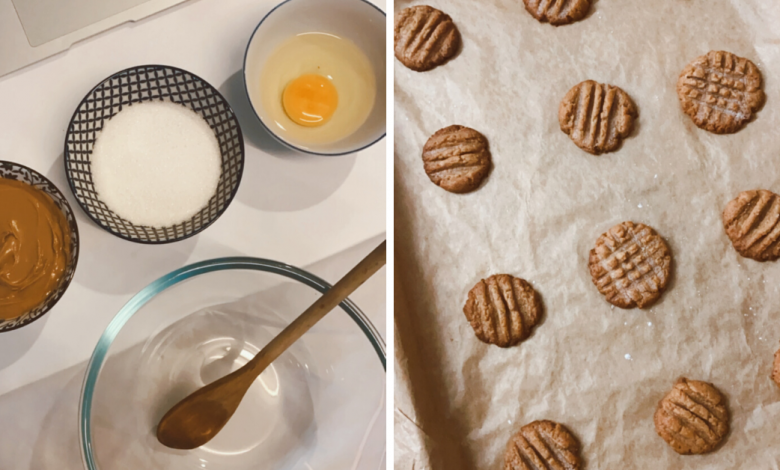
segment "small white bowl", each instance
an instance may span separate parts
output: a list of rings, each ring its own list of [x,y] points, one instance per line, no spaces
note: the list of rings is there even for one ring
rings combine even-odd
[[[268,132],[286,146],[305,153],[328,156],[344,155],[362,150],[381,140],[386,134],[386,94],[385,27],[386,15],[382,10],[365,0],[286,0],[269,12],[257,26],[248,44],[244,60],[244,79],[247,95],[255,113]],[[259,83],[263,67],[271,54],[286,40],[298,34],[313,31],[330,33],[350,40],[364,52],[372,66],[376,77],[376,97],[374,107],[363,125],[350,135],[336,142],[316,145],[295,141],[288,137],[277,134],[274,126],[268,125],[273,121],[262,105],[261,92],[257,87],[247,87],[246,83]]]

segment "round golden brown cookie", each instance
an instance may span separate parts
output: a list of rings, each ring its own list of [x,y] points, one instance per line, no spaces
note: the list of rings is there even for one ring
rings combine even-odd
[[[742,192],[733,200],[729,202],[724,210],[722,218],[725,230],[734,247],[741,256],[760,261],[769,261],[778,259],[780,255],[780,196],[767,190],[753,190]]]
[[[437,9],[424,5],[419,5],[403,9],[396,15],[394,33],[394,46],[396,58],[410,69],[417,71],[427,71],[445,63],[456,54],[460,43],[460,34],[457,27],[449,16]]]
[[[578,21],[586,16],[590,8],[591,0],[524,0],[525,6],[529,13],[540,22],[548,22],[553,25],[557,26],[569,24]]]
[[[751,61],[723,51],[712,51],[696,59],[683,70],[678,80],[677,91],[684,112],[690,116],[698,127],[717,134],[725,134],[737,132],[749,121],[764,102],[765,96],[762,90],[762,77],[760,71]]]
[[[666,287],[670,275],[671,265],[671,253],[666,243],[651,227],[627,221],[613,227],[597,239],[595,248],[590,251],[589,267],[593,282],[610,303],[621,308],[647,307],[657,299]]]
[[[561,130],[569,136],[577,146],[586,151],[596,155],[617,150],[623,139],[629,136],[633,128],[634,121],[638,115],[636,107],[627,93],[619,88],[589,80],[580,83],[572,88],[565,96],[559,105],[559,122]]]
[[[654,416],[654,421],[657,433],[679,454],[701,454],[713,451],[720,445],[729,430],[730,415],[726,405],[726,400],[722,393],[712,384],[680,377],[669,393],[660,401]]]
[[[457,125],[453,125],[439,130],[430,137],[424,146],[422,156],[425,171],[431,181],[446,190],[455,193],[465,193],[477,189],[490,170],[491,164],[491,155],[489,151],[487,139],[480,133],[473,129]]]
[[[479,281],[470,291],[463,310],[477,337],[483,342],[497,345],[501,347],[508,347],[518,344],[528,337],[540,319],[542,312],[542,305],[538,295],[530,284],[524,280],[505,274],[498,274]]]
[[[523,426],[519,432],[511,437],[506,447],[504,462],[504,470],[546,470],[550,469],[563,470],[578,470],[582,468],[580,453],[580,444],[576,437],[563,425],[549,420],[543,420],[533,422]]]
[[[771,376],[772,380],[780,387],[780,349],[775,353],[774,357],[773,370]]]

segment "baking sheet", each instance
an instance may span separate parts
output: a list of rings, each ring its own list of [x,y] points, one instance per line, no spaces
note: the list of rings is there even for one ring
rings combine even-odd
[[[441,0],[427,3],[451,15],[463,37],[463,49],[453,61],[428,73],[416,73],[395,62],[395,169],[396,263],[396,356],[395,465],[397,469],[445,468],[452,469],[501,468],[506,441],[524,424],[541,418],[562,422],[581,439],[585,468],[777,469],[780,458],[780,390],[770,379],[773,352],[780,346],[780,262],[760,263],[739,257],[724,234],[720,212],[741,191],[760,187],[780,193],[780,3],[767,0],[659,0],[652,2],[597,0],[585,21],[557,28],[536,22],[518,0]],[[673,253],[673,276],[661,300],[648,310],[613,309],[593,286],[587,267],[588,253],[601,233],[623,220],[647,223],[664,236]],[[675,82],[687,63],[711,50],[726,50],[752,60],[762,72],[767,100],[757,119],[736,135],[720,136],[698,129],[680,109]],[[728,398],[732,431],[720,450],[704,456],[678,456],[655,432],[652,418],[657,403],[680,376],[713,382]],[[543,297],[544,319],[528,341],[506,350],[479,342],[461,312],[468,290],[481,278],[504,272],[527,279]],[[640,111],[635,131],[618,152],[595,157],[582,151],[558,128],[557,105],[570,88],[586,78],[619,86],[631,96]],[[495,167],[483,187],[468,195],[449,194],[432,184],[422,170],[421,148],[431,133],[452,123],[473,127],[488,137]],[[396,11],[422,2],[397,0]]]

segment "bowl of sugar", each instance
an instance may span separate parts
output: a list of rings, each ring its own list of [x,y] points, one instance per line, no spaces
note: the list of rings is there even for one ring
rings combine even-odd
[[[186,239],[206,229],[224,213],[237,192],[244,167],[244,142],[239,122],[227,101],[215,88],[194,74],[171,66],[143,65],[120,71],[103,80],[88,93],[77,107],[68,127],[65,143],[64,160],[68,182],[80,206],[98,225],[118,237],[139,243],[160,244]]]

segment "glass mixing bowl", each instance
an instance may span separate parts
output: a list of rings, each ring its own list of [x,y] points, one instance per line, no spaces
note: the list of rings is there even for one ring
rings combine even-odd
[[[331,285],[306,271],[273,261],[251,258],[223,258],[189,265],[156,280],[131,299],[114,318],[98,342],[87,369],[80,404],[80,440],[86,470],[151,469],[177,470],[182,469],[297,469],[316,470],[335,469],[374,470],[385,467],[385,344],[373,325],[350,299],[324,318],[272,364],[253,384],[232,419],[210,443],[189,452],[164,448],[155,438],[156,423],[171,406],[198,388],[242,366]]]

